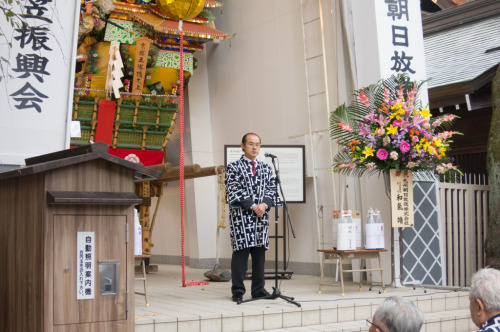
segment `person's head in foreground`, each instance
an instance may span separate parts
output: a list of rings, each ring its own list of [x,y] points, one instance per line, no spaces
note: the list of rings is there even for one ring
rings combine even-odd
[[[369,332],[419,332],[424,322],[424,316],[422,311],[411,301],[405,298],[397,296],[393,296],[386,299],[378,306],[371,321],[367,320],[369,327]]]
[[[469,294],[470,304],[470,312],[471,318],[475,325],[481,329],[478,331],[497,331],[497,329],[488,329],[488,327],[493,327],[500,328],[500,271],[492,268],[483,268],[474,274],[471,279],[471,285]]]

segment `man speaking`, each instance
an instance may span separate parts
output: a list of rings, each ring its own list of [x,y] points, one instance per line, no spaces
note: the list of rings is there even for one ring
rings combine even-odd
[[[225,182],[227,197],[230,207],[230,235],[233,252],[231,264],[232,280],[232,300],[241,304],[245,291],[244,280],[247,268],[249,254],[252,258],[252,273],[251,294],[254,299],[271,295],[265,289],[264,265],[265,261],[265,252],[269,247],[269,222],[268,211],[273,204],[276,193],[275,179],[270,166],[256,159],[260,152],[261,139],[256,133],[248,133],[243,136],[241,145],[244,155],[238,160],[227,165]]]

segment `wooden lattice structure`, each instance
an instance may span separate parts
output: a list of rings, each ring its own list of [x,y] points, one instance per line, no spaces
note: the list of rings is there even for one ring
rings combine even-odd
[[[142,101],[131,99],[118,99],[116,103],[113,127],[113,137],[111,147],[117,149],[163,150],[166,146],[174,127],[174,123],[176,118],[178,105],[158,98],[158,101]],[[81,137],[71,137],[71,146],[87,145],[89,141],[95,141],[96,127],[100,100],[98,96],[92,97],[83,97],[75,94],[73,108],[73,120],[80,121]]]

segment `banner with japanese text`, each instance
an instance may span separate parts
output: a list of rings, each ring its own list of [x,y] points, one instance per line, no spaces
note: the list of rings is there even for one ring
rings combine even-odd
[[[11,165],[25,165],[24,159],[30,157],[69,148],[69,126],[72,104],[77,32],[79,21],[80,2],[72,0],[21,0],[12,2],[12,23],[4,17],[0,18],[1,40],[0,55],[1,59],[0,102],[0,164]],[[0,17],[5,14],[0,12]]]
[[[420,0],[352,0],[353,29],[355,44],[357,83],[358,87],[364,87],[391,76],[391,75],[406,74],[414,81],[423,81],[427,79],[425,60]],[[423,106],[427,105],[428,101],[427,90],[423,88],[420,97]]]

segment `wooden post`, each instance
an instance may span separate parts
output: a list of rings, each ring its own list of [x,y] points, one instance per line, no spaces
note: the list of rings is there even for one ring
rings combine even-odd
[[[137,195],[143,198],[143,203],[139,204],[139,219],[142,229],[142,241],[143,255],[151,255],[151,238],[150,215],[149,211],[151,204],[151,199],[150,182],[146,181],[144,182],[136,183],[136,191]]]

